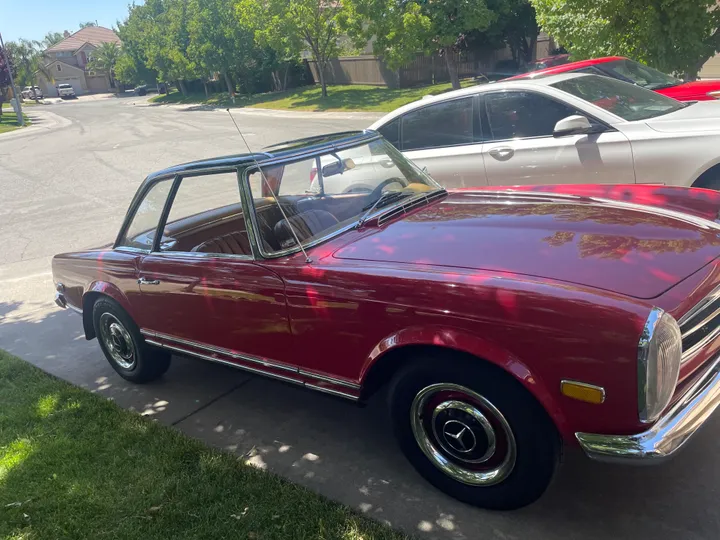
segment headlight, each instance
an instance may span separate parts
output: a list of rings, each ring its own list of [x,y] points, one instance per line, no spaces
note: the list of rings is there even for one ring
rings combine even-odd
[[[720,91],[712,91],[714,92],[709,92],[707,95],[712,97],[716,99],[720,99]]]
[[[667,406],[674,392],[678,380],[682,350],[682,342],[680,329],[674,318],[659,308],[653,308],[647,320],[639,341],[638,354],[638,397],[639,417],[642,422],[647,423],[654,422]]]

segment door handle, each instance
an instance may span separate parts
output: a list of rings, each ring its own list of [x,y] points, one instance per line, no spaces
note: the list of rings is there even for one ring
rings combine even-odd
[[[160,284],[160,280],[147,280],[146,278],[142,277],[137,280],[138,285],[158,285]]]
[[[489,151],[489,153],[491,156],[500,160],[506,160],[511,158],[514,154],[514,150],[509,147],[497,147],[499,148],[494,148]]]

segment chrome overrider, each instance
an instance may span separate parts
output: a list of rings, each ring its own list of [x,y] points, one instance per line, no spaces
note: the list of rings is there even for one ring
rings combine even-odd
[[[576,433],[576,437],[585,453],[591,458],[602,461],[648,464],[658,463],[675,455],[692,436],[708,419],[720,403],[720,354],[712,360],[710,365],[702,375],[664,415],[647,431],[631,435],[606,435],[583,433]]]

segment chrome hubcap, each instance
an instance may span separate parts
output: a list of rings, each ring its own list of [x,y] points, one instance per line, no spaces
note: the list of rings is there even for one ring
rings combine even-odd
[[[439,469],[452,478],[468,485],[489,486],[503,481],[513,471],[516,455],[516,443],[509,425],[501,412],[484,397],[463,386],[449,383],[432,384],[421,390],[416,396],[411,406],[411,425],[417,443],[428,459]]]
[[[107,312],[101,315],[100,320],[100,336],[111,357],[121,368],[129,370],[134,368],[136,363],[135,350],[132,339],[129,333],[119,320],[115,316]]]

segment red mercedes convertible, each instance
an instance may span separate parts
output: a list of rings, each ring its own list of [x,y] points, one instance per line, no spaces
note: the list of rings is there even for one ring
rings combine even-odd
[[[453,497],[485,508],[512,509],[531,503],[545,491],[559,464],[563,445],[578,445],[590,458],[629,463],[657,463],[677,453],[710,416],[720,401],[720,236],[719,192],[659,186],[549,186],[446,191],[373,131],[316,137],[272,147],[265,152],[189,163],[151,174],[141,185],[112,246],[58,255],[52,260],[57,305],[80,312],[86,338],[96,338],[112,367],[125,379],[140,383],[158,378],[169,368],[172,354],[189,355],[363,403],[387,385],[393,428],[403,452],[423,477]]]

